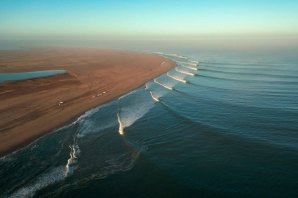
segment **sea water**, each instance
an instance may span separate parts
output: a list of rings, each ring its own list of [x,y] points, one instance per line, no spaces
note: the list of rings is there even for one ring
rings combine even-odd
[[[66,72],[65,70],[43,70],[41,71],[24,72],[16,73],[0,73],[0,84],[3,83],[10,81],[16,81],[30,79],[45,77],[54,76],[52,75],[62,74]]]
[[[81,115],[76,121],[40,138],[24,148],[0,159],[0,197],[173,197],[298,197],[298,60],[295,55],[279,51],[252,52],[230,51],[208,52],[186,49],[184,50],[169,50],[159,54],[177,61],[177,67],[145,84],[144,86],[108,103],[95,108]]]

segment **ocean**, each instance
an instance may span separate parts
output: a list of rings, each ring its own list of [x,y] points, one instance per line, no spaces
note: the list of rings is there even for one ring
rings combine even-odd
[[[175,50],[150,51],[177,61],[177,67],[119,98],[84,113],[75,121],[40,138],[24,148],[19,150],[0,159],[0,197],[211,197],[298,197],[298,57],[296,52],[274,50],[228,50],[208,51],[184,48]]]

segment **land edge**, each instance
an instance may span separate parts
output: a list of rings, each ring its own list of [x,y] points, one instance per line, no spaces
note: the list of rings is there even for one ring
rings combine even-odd
[[[45,131],[44,131],[37,135],[27,139],[27,140],[22,143],[12,146],[8,149],[0,153],[0,159],[8,157],[26,148],[35,142],[44,137],[53,133],[58,132],[59,129],[63,127],[76,121],[80,116],[89,111],[100,106],[108,103],[115,100],[124,95],[132,91],[142,87],[148,82],[159,76],[160,76],[177,66],[177,63],[173,60],[164,56],[154,53],[144,52],[130,51],[139,53],[152,55],[160,57],[168,60],[173,63],[167,70],[157,74],[157,75],[148,80],[148,79],[143,83],[142,84],[117,94],[111,98],[97,104],[92,107],[88,108],[88,109],[74,115],[69,119],[64,122],[63,122],[57,126]],[[77,76],[71,72],[66,70],[66,72],[62,74],[59,74],[51,76],[38,78],[33,78],[36,79],[52,78],[59,75],[63,75],[67,74],[73,76]],[[8,83],[14,83],[18,81],[16,81],[12,81]],[[29,80],[27,79],[19,81],[19,82]],[[122,50],[114,50],[117,51],[124,51]]]

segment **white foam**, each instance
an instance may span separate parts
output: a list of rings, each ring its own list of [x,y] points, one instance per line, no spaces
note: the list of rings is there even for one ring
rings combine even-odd
[[[128,96],[133,94],[139,90],[136,90],[138,89],[134,90],[118,98],[118,100],[120,100]]]
[[[178,77],[173,76],[167,72],[167,76],[175,80],[183,83],[187,83],[187,81],[182,79],[176,78]]]
[[[91,116],[95,113],[101,108],[110,104],[108,103],[101,106],[95,108],[88,111],[87,111],[80,116],[74,121],[59,128],[54,130],[53,132],[58,132],[73,125],[74,125],[79,122],[83,120],[86,120],[84,119]],[[0,158],[0,161],[6,161],[11,160],[15,157],[17,153],[30,147],[40,140],[40,139],[45,138],[47,137],[45,136],[40,136],[42,137],[38,138],[31,143],[26,146],[23,147],[4,156]]]
[[[121,105],[119,109],[121,109],[117,114],[118,121],[119,125],[119,134],[123,135],[124,134],[124,130],[125,128],[130,126],[145,115],[153,106],[154,103],[146,97],[146,95],[141,94],[143,95],[130,96],[133,98],[129,98],[128,103],[130,104],[125,103],[125,100],[122,105],[120,99],[119,101],[119,105]]]
[[[193,66],[197,66],[197,63],[187,62],[181,61],[177,61],[178,63],[185,64]]]
[[[65,175],[67,176],[72,175],[75,169],[76,165],[78,161],[78,158],[80,154],[80,150],[78,144],[74,144],[68,147],[70,147],[70,157],[67,161]]]
[[[182,67],[193,70],[197,71],[198,69],[198,68],[186,66],[185,65],[181,65],[181,67]]]
[[[186,75],[195,76],[195,74],[185,71],[180,70],[177,68],[175,68],[176,71]]]
[[[185,56],[184,56],[176,54],[172,53],[174,54],[167,54],[167,55],[176,57],[182,59],[189,59]]]
[[[116,124],[115,120],[109,117],[108,119],[106,114],[105,116],[105,113],[100,113],[100,115],[96,115],[97,120],[93,119],[85,119],[80,122],[78,131],[76,137],[79,138],[83,138],[86,136],[90,135],[94,135],[101,132],[106,129],[116,125]],[[110,108],[115,108],[113,107],[112,107]]]
[[[137,150],[130,152],[126,152],[116,157],[115,157],[104,161],[108,164],[104,167],[102,167],[98,170],[100,171],[96,171],[92,174],[80,181],[85,183],[85,182],[96,179],[103,179],[107,177],[109,175],[122,171],[122,172],[130,170],[134,167],[135,163],[138,158],[140,154],[143,150],[143,147],[142,147],[138,150]]]
[[[151,96],[154,101],[159,102],[159,99],[153,95],[152,91],[149,91]]]
[[[112,103],[107,103],[105,104],[104,104],[95,108],[91,109],[92,110],[87,111],[80,116],[73,122],[67,125],[62,126],[61,128],[57,129],[57,131],[59,131],[68,127],[82,121],[86,120],[86,118],[90,117],[96,113],[101,109],[104,107],[105,107],[111,104]]]
[[[172,90],[173,90],[173,88],[168,86],[161,83],[155,79],[154,78],[154,82],[167,89]]]
[[[118,131],[120,135],[123,135],[124,133],[124,128],[122,123],[120,117],[119,113],[117,113],[117,117],[119,125],[119,131]]]
[[[163,53],[158,51],[156,52],[152,52],[155,54],[162,55],[166,55]]]
[[[13,198],[22,197],[33,197],[36,192],[50,185],[60,181],[64,180],[66,176],[64,171],[65,171],[64,167],[63,166],[57,167],[41,175],[32,183],[26,186],[19,189],[9,196]]]

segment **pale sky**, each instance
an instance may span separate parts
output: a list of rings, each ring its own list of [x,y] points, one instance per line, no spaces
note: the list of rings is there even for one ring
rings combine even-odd
[[[180,38],[178,39],[214,37],[294,37],[298,35],[298,0],[285,0],[281,1],[271,0],[252,0],[248,1],[232,0],[149,0],[48,0],[0,0],[0,39],[81,39],[152,39],[156,38],[159,39]]]

